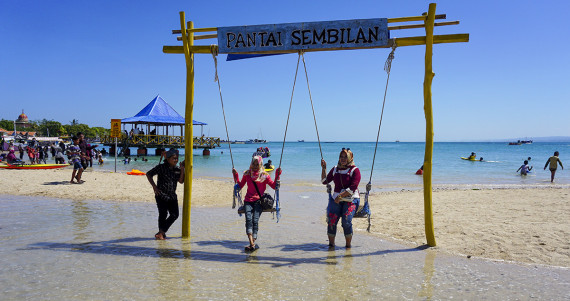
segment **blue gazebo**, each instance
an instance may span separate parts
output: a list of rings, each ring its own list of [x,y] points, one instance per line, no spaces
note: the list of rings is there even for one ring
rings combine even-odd
[[[155,135],[159,135],[158,131],[162,130],[162,135],[169,135],[169,126],[180,126],[181,132],[181,136],[183,136],[185,118],[179,114],[159,95],[158,95],[138,113],[134,116],[121,119],[121,123],[123,126],[123,130],[126,130],[124,125],[131,124],[131,129],[138,129],[139,124],[140,125],[147,128],[145,134],[150,134],[151,130],[151,127],[154,127]],[[201,125],[201,131],[203,134],[203,126],[208,124],[200,121],[193,120],[193,125]]]
[[[159,94],[138,113],[135,116],[121,119],[122,130],[125,132],[117,145],[123,148],[120,154],[126,154],[130,153],[129,147],[138,147],[137,155],[147,155],[147,148],[156,148],[156,155],[160,155],[163,150],[167,148],[185,148],[185,143],[184,128],[185,122],[185,118],[178,114]],[[208,124],[199,121],[193,120],[193,125],[200,125],[202,133],[200,137],[193,137],[193,148],[202,148],[206,150],[220,146],[220,138],[216,137],[203,137],[203,126]],[[115,140],[109,135],[101,136],[101,142],[105,145],[110,147],[110,153],[114,153]],[[175,127],[180,126],[180,134],[176,136],[174,129],[169,131],[170,127]],[[131,125],[131,132],[126,131],[127,125]]]

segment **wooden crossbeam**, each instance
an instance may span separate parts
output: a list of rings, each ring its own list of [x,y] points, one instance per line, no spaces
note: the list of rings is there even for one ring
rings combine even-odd
[[[416,37],[407,37],[391,39],[387,46],[377,47],[375,48],[388,48],[392,47],[394,40],[398,47],[408,46],[425,45],[426,36],[418,36]],[[469,34],[451,34],[447,35],[434,35],[433,40],[434,44],[450,43],[465,42],[469,42]],[[190,46],[190,52],[195,53],[211,53],[211,46]],[[163,53],[177,53],[181,54],[185,52],[183,52],[183,46],[163,46]],[[297,51],[292,50],[285,52],[281,51],[277,52],[262,52],[265,53],[296,53]],[[317,51],[340,50],[345,50],[347,49],[337,49],[315,50]],[[219,47],[216,45],[211,45],[214,47]],[[372,49],[370,48],[361,48],[364,49]],[[307,52],[311,52],[309,49]]]
[[[415,21],[425,21],[428,17],[424,15],[424,16],[403,17],[395,18],[389,18],[387,19],[388,23],[408,22]],[[217,31],[218,27],[211,27],[207,28],[199,28],[187,29],[188,34],[189,33],[204,32],[212,32]],[[440,14],[435,16],[435,19],[446,19],[446,14]],[[181,30],[172,30],[172,34],[181,34]],[[447,24],[450,25],[452,24]]]
[[[447,35],[433,35],[433,43],[436,44],[448,43],[467,42],[469,41],[469,34],[451,34]],[[398,47],[405,46],[425,45],[427,43],[425,42],[426,36],[419,36],[417,37],[412,37],[396,38],[395,40]]]
[[[217,34],[209,34],[207,35],[194,35],[194,40],[199,40],[208,39],[217,38]],[[178,41],[182,41],[182,37],[180,36],[178,36],[177,39]]]
[[[423,21],[427,20],[427,16],[425,15],[423,16],[404,17],[394,18],[388,18],[388,23],[406,22],[415,21]],[[440,15],[435,15],[435,19],[446,19],[446,14],[438,14]]]
[[[425,26],[423,23],[421,24],[413,24],[396,26],[392,26],[388,27],[388,30],[398,30],[407,29],[424,28]],[[217,38],[217,34],[207,34],[205,35],[196,35],[194,36],[194,40],[212,39]],[[450,21],[446,22],[439,22],[434,24],[434,26],[441,26],[456,25],[460,24],[460,21]],[[178,41],[182,41],[182,37],[178,35],[177,39]],[[178,32],[180,32],[179,29]]]
[[[395,30],[408,29],[419,28],[423,28],[425,27],[424,23],[420,23],[422,24],[415,24],[396,26],[390,26],[389,25],[388,30]],[[450,21],[446,22],[443,22],[435,23],[434,26],[439,26],[456,25],[460,24],[460,21]]]

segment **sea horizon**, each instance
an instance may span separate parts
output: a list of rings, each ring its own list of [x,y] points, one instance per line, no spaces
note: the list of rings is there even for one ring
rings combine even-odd
[[[453,186],[458,185],[472,185],[509,186],[550,185],[550,173],[548,169],[542,170],[546,161],[556,151],[560,151],[560,159],[564,164],[570,156],[570,143],[562,142],[540,142],[523,145],[510,145],[498,142],[435,142],[433,153],[433,185]],[[281,166],[283,170],[282,183],[306,182],[312,184],[319,184],[321,168],[320,166],[321,151],[317,142],[286,142],[282,158],[280,153],[284,142],[269,142],[262,144],[230,144],[233,157],[233,166],[228,145],[224,143],[219,147],[210,150],[210,156],[203,156],[201,150],[194,149],[194,165],[193,176],[231,179],[231,170],[234,166],[240,172],[247,169],[252,155],[258,147],[269,147],[272,155],[263,161],[271,160],[273,165],[277,168],[281,158]],[[414,173],[423,165],[425,150],[425,142],[382,142],[378,145],[372,178],[373,186],[396,188],[421,187],[424,179]],[[369,182],[375,146],[375,142],[321,142],[322,153],[327,165],[327,171],[336,164],[338,153],[342,147],[351,148],[355,157],[355,162],[362,174],[361,186]],[[133,169],[148,171],[158,163],[158,156],[148,156],[149,162],[133,161],[137,156],[131,156],[131,162],[124,165],[124,157],[118,158],[117,171],[124,172]],[[570,184],[570,174],[559,167],[554,184]],[[114,171],[114,156],[106,156],[104,166],[94,165],[93,170]],[[528,176],[522,176],[515,171],[531,156],[530,165],[534,168]],[[460,160],[468,156],[474,151],[478,159],[483,157],[483,162]],[[136,154],[136,148],[131,148],[131,154]],[[184,149],[180,149],[180,155],[184,155]]]

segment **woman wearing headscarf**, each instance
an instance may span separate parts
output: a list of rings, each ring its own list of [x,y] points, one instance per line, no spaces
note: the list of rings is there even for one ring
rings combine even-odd
[[[12,142],[10,142],[9,151],[9,152],[6,159],[9,164],[19,163],[20,162],[15,155],[15,149]]]
[[[281,168],[277,168],[275,181],[273,181],[268,173],[264,171],[262,156],[253,156],[249,169],[245,171],[240,182],[239,175],[236,169],[232,169],[235,182],[238,184],[241,190],[247,182],[247,191],[244,200],[245,219],[246,233],[250,244],[245,249],[250,252],[260,248],[255,242],[257,238],[259,219],[263,210],[259,200],[264,193],[267,185],[274,189],[276,188],[281,172]]]
[[[321,162],[322,170],[321,180],[324,185],[334,181],[334,193],[329,195],[329,200],[327,208],[327,230],[329,241],[329,247],[334,247],[338,220],[342,220],[342,225],[346,242],[346,248],[351,248],[351,244],[353,232],[352,223],[352,219],[358,208],[360,199],[358,187],[361,177],[360,171],[356,166],[353,159],[353,153],[348,149],[342,148],[339,156],[338,165],[333,167],[327,175],[326,170],[326,162],[323,158]]]
[[[166,232],[179,216],[179,207],[176,192],[177,182],[184,183],[184,160],[180,165],[180,169],[176,166],[178,162],[178,155],[176,150],[169,150],[166,154],[166,159],[163,164],[159,164],[146,173],[147,179],[153,188],[159,214],[158,219],[158,224],[159,232],[154,235],[157,240],[162,240],[166,239]],[[158,182],[156,185],[153,179],[153,175],[158,175]]]

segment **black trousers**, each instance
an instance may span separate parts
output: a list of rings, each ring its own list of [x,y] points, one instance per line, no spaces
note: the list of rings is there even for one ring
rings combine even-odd
[[[155,196],[156,201],[159,214],[158,219],[158,225],[159,231],[167,232],[170,227],[176,220],[179,216],[179,209],[178,202],[176,197],[169,197],[162,195],[158,196]]]

